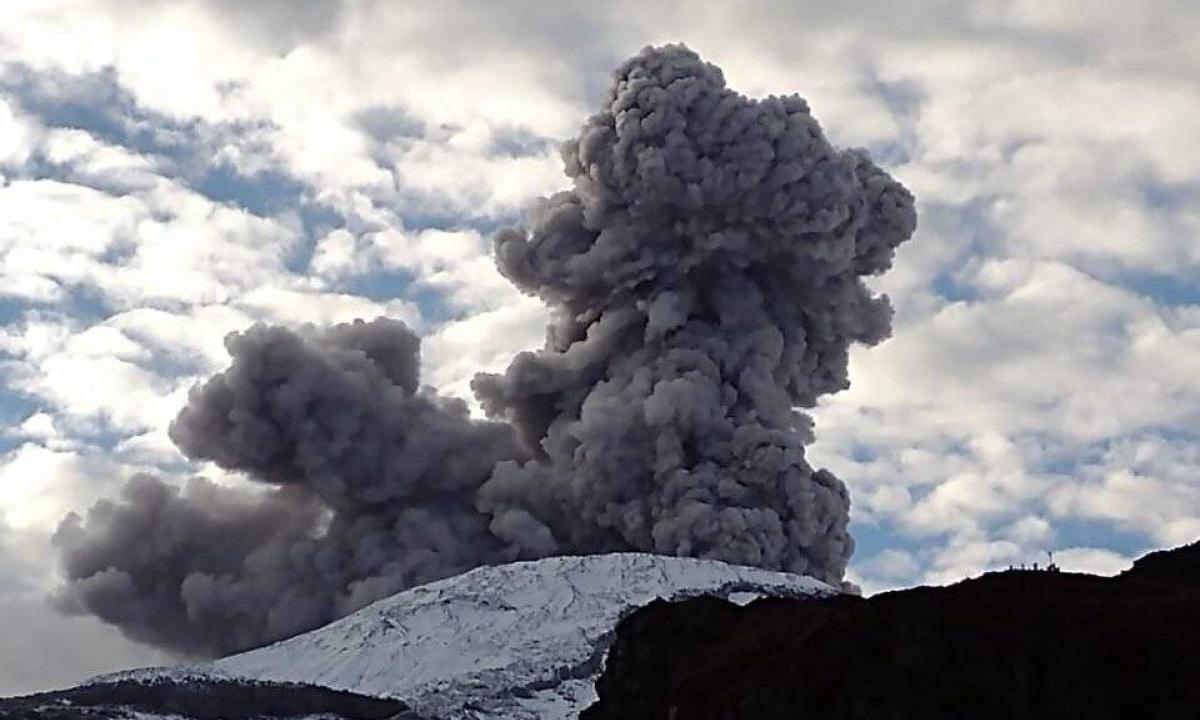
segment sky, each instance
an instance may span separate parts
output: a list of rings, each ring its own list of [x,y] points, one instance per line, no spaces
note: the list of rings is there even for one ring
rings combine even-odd
[[[557,148],[599,104],[615,65],[647,44],[685,41],[749,96],[800,93],[834,144],[861,147],[918,197],[919,227],[890,272],[872,282],[896,307],[892,340],[852,351],[850,390],[820,399],[810,460],[840,475],[850,488],[856,552],[847,575],[867,592],[957,579],[1054,554],[1065,569],[1115,574],[1143,551],[1194,541],[1200,534],[1200,186],[1200,6],[1188,0],[1135,3],[1013,0],[878,2],[513,2],[166,1],[5,2],[0,22],[0,695],[65,685],[96,672],[170,660],[90,619],[60,616],[46,601],[59,579],[49,537],[62,517],[112,493],[135,471],[245,482],[211,465],[187,463],[165,433],[192,385],[228,363],[221,338],[256,321],[321,324],[384,315],[405,320],[423,337],[423,381],[468,400],[474,372],[502,369],[514,352],[541,345],[547,312],[497,274],[489,254],[491,234],[519,221],[534,198],[566,187]]]

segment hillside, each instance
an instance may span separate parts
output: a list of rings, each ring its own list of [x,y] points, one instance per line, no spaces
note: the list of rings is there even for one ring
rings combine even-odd
[[[582,715],[585,720],[716,719],[730,718],[852,720],[1076,718],[1091,720],[1138,718],[1193,720],[1200,716],[1200,658],[1200,548],[1199,544],[1146,556],[1117,578],[1053,572],[1015,571],[992,573],[947,587],[908,589],[866,599],[843,595],[802,602],[769,598],[741,607],[713,598],[653,603],[622,620],[597,689],[601,700]]]
[[[595,699],[593,687],[618,619],[655,598],[673,599],[708,594],[744,601],[759,596],[807,597],[834,593],[831,588],[810,578],[698,559],[627,553],[590,556],[561,557],[482,568],[394,595],[320,629],[265,647],[205,664],[138,670],[100,678],[93,682],[201,682],[223,680],[303,683],[403,701],[421,714],[431,717],[571,718]]]

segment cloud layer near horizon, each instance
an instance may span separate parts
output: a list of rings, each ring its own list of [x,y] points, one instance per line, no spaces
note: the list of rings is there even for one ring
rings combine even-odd
[[[922,230],[876,289],[888,292],[897,308],[894,339],[850,358],[853,386],[815,408],[819,437],[809,456],[845,479],[854,498],[853,529],[860,543],[850,573],[869,589],[947,579],[1036,556],[1045,547],[1072,548],[1077,567],[1110,570],[1142,548],[1183,542],[1200,533],[1200,492],[1195,484],[1200,356],[1200,158],[1197,132],[1200,12],[1193,3],[1168,1],[1099,9],[1090,3],[918,2],[882,13],[874,4],[750,3],[729,11],[706,3],[668,3],[635,12],[626,3],[569,7],[545,2],[493,11],[476,3],[442,3],[436,11],[380,3],[129,3],[114,0],[0,9],[5,64],[0,80],[0,368],[4,381],[0,500],[11,543],[36,560],[4,597],[34,608],[53,577],[45,537],[62,512],[113,492],[122,477],[143,470],[180,478],[199,470],[221,484],[241,482],[214,468],[185,465],[165,434],[190,385],[225,362],[220,338],[255,321],[328,323],[382,314],[405,319],[424,336],[423,378],[466,399],[476,369],[499,370],[515,351],[540,345],[545,313],[494,272],[487,239],[521,212],[523,199],[562,187],[554,146],[599,99],[608,68],[645,43],[684,40],[725,69],[731,84],[753,95],[796,90],[808,98],[836,145],[863,145],[921,199]],[[59,682],[104,666],[97,658],[5,681],[13,690]]]

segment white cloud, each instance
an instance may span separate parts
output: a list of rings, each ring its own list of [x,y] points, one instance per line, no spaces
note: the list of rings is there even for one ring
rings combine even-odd
[[[149,303],[192,303],[223,302],[284,272],[283,261],[295,240],[281,225],[214,202],[165,180],[147,191],[116,196],[81,185],[51,180],[13,181],[0,190],[0,288],[37,287],[38,281],[56,286],[53,298],[63,297],[69,287],[99,292],[106,300],[123,307]]]
[[[1006,536],[1021,545],[1027,547],[1047,544],[1053,536],[1054,532],[1052,525],[1044,518],[1034,515],[1027,515],[1013,522],[1004,532]]]
[[[1114,441],[1096,460],[1082,464],[1075,482],[1058,483],[1048,497],[1048,504],[1057,514],[1108,521],[1118,526],[1143,533],[1162,546],[1173,546],[1194,541],[1200,533],[1200,488],[1195,481],[1195,469],[1200,463],[1200,446],[1193,440],[1170,440],[1151,435]]]
[[[18,167],[25,162],[36,147],[41,130],[36,123],[16,111],[6,99],[0,97],[0,167]]]
[[[69,174],[72,180],[91,186],[105,186],[124,191],[149,190],[164,180],[158,174],[160,162],[156,159],[137,154],[127,149],[99,141],[89,133],[75,129],[54,129],[46,133],[38,149],[50,163],[69,167]]]
[[[518,295],[520,299],[493,310],[487,310],[457,321],[446,323],[424,338],[422,346],[422,381],[448,393],[456,395],[474,404],[474,395],[468,386],[476,372],[501,372],[517,352],[542,347],[548,314],[539,300]]]
[[[920,566],[916,559],[909,552],[895,549],[888,549],[882,551],[871,558],[856,564],[856,568],[860,573],[864,573],[873,578],[888,581],[896,581],[907,582],[912,580],[919,570]]]
[[[557,147],[548,147],[537,154],[514,156],[491,154],[482,140],[490,140],[494,131],[486,127],[470,127],[443,140],[437,138],[409,140],[397,146],[389,146],[376,154],[392,168],[392,177],[400,192],[427,204],[437,203],[444,212],[467,216],[498,215],[516,210],[526,205],[530,199],[562,188],[565,184]]]
[[[350,275],[356,275],[368,272],[371,268],[365,247],[360,239],[344,228],[339,228],[328,233],[317,240],[309,266],[310,271],[323,278],[335,279]]]
[[[173,387],[170,380],[144,365],[153,359],[149,352],[116,329],[102,324],[77,331],[66,322],[29,323],[20,335],[9,335],[7,342],[18,359],[11,361],[5,373],[8,387],[41,400],[56,413],[56,419],[79,430],[95,430],[102,424],[110,424],[120,429],[140,429],[154,425],[169,416]]]
[[[1018,544],[1010,540],[991,540],[981,536],[967,535],[956,537],[942,548],[925,574],[923,581],[934,584],[944,584],[979,575],[987,571],[1003,569],[1009,565],[1021,562],[1031,563],[1036,562],[1040,552],[1028,553]]]
[[[31,441],[27,442],[0,456],[0,524],[13,529],[45,533],[52,531],[69,509],[86,505],[110,493],[118,486],[123,475],[141,468],[124,466],[95,451],[55,450]]]
[[[117,329],[126,336],[134,340],[155,357],[195,364],[199,372],[210,372],[229,359],[223,343],[227,333],[246,328],[253,322],[252,316],[230,305],[198,305],[179,311],[169,311],[156,308],[133,308],[113,315],[104,321],[105,325]]]
[[[1106,549],[1085,547],[1073,547],[1059,550],[1054,554],[1054,561],[1062,570],[1072,572],[1080,572],[1106,576],[1116,575],[1130,568],[1132,564],[1132,559]]]
[[[1067,443],[1097,442],[1154,427],[1184,425],[1196,419],[1200,386],[1186,367],[1200,363],[1200,348],[1195,327],[1178,327],[1171,315],[1135,293],[1097,281],[1063,264],[998,261],[984,264],[975,278],[986,295],[975,301],[949,303],[898,328],[895,337],[882,346],[853,353],[852,390],[829,399],[820,412],[819,433],[823,439],[851,444],[880,433],[884,442],[907,442],[913,433],[929,439],[943,434],[949,442],[970,443],[983,434],[1010,439],[1027,433],[1045,434]],[[875,415],[867,425],[862,416],[871,411],[888,415],[890,423]]]
[[[448,301],[458,308],[476,312],[491,309],[522,304],[521,295],[514,286],[500,275],[490,255],[488,240],[471,230],[448,231],[432,229],[413,232],[387,230],[371,234],[367,237],[369,253],[379,258],[380,267],[410,271],[419,285],[441,290]]]
[[[359,318],[370,319],[380,316],[387,316],[404,320],[411,325],[420,326],[420,312],[411,302],[403,300],[391,300],[381,303],[360,296],[340,293],[308,292],[275,286],[264,286],[247,292],[236,301],[236,305],[250,311],[257,317],[267,321],[286,324],[299,324],[310,323],[325,325],[348,321]]]
[[[34,440],[54,440],[58,435],[53,416],[47,413],[39,411],[28,415],[17,428],[14,434],[18,436]]]
[[[63,286],[84,282],[97,265],[97,258],[121,241],[136,225],[142,212],[133,198],[112,198],[91,188],[49,180],[24,181],[16,180],[0,188],[0,289],[1,294],[19,294],[21,290],[32,288],[37,294],[25,296],[35,300],[57,299],[65,295]]]

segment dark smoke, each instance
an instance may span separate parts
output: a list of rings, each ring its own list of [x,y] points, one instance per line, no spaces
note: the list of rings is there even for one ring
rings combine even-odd
[[[556,315],[545,350],[518,355],[503,376],[479,376],[473,385],[489,414],[506,416],[535,462],[501,464],[481,492],[481,505],[499,516],[522,509],[545,524],[531,528],[574,550],[642,549],[666,554],[693,555],[804,573],[829,581],[840,581],[854,544],[846,532],[849,500],[844,485],[827,471],[815,471],[805,462],[803,445],[812,440],[811,423],[792,406],[812,406],[819,395],[846,388],[848,343],[876,343],[889,332],[890,306],[859,280],[889,268],[894,248],[914,232],[912,196],[860,152],[834,150],[799,96],[751,101],[726,88],[721,72],[681,46],[643,52],[620,69],[607,102],[562,153],[575,187],[539,205],[529,232],[505,231],[495,241],[498,268],[512,282],[549,303]]]
[[[472,386],[493,422],[472,420],[465,405],[418,386],[418,339],[400,322],[385,320],[298,331],[260,325],[227,340],[233,365],[195,390],[170,432],[186,455],[238,470],[265,484],[257,493],[194,480],[181,492],[152,477],[133,478],[119,501],[98,503],[83,520],[71,515],[57,534],[68,582],[62,593],[63,606],[100,616],[139,640],[191,653],[216,654],[258,645],[319,625],[400,589],[480,565],[549,555],[631,550],[715,558],[840,581],[854,544],[847,532],[849,497],[840,479],[806,464],[804,446],[813,439],[810,417],[795,409],[846,387],[849,343],[875,344],[889,334],[890,305],[861,282],[889,268],[894,251],[916,228],[912,196],[861,152],[833,149],[799,96],[750,100],[726,88],[720,71],[680,45],[646,49],[621,67],[603,107],[562,150],[573,189],[543,200],[531,214],[529,230],[500,232],[494,244],[498,267],[516,286],[543,299],[554,312],[544,349],[518,355],[503,375],[478,375]]]
[[[226,339],[233,366],[194,389],[169,434],[189,458],[210,460],[275,487],[260,493],[193,480],[180,492],[156,477],[134,477],[118,502],[101,501],[88,512],[86,524],[70,515],[56,534],[69,583],[59,599],[66,608],[94,613],[138,640],[191,654],[216,655],[251,647],[316,627],[395,591],[479,566],[516,559],[519,554],[489,532],[491,516],[475,509],[475,495],[498,461],[519,456],[507,424],[471,420],[466,403],[417,389],[418,339],[402,322],[382,318],[324,329],[256,326]]]

